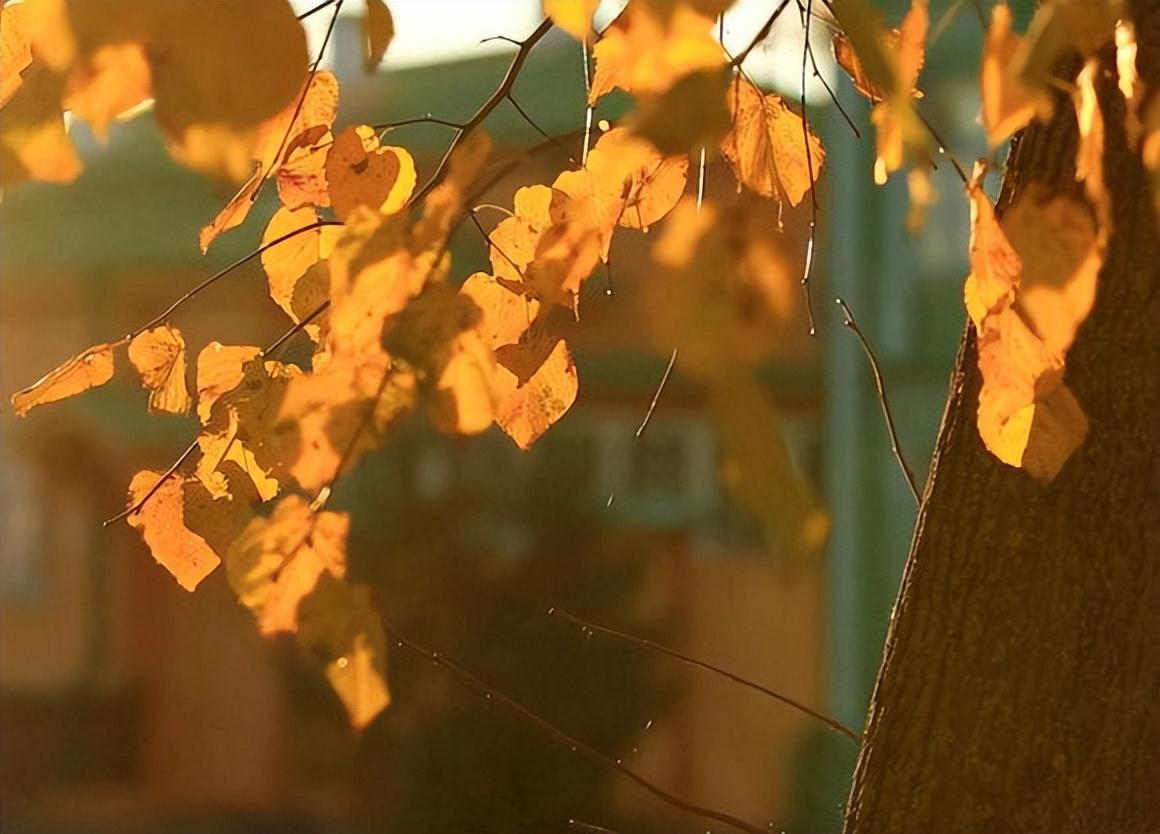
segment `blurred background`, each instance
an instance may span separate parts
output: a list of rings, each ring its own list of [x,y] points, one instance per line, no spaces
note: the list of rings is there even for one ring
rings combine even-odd
[[[588,281],[575,353],[582,387],[576,406],[527,454],[496,430],[469,440],[443,438],[417,419],[344,481],[332,506],[352,512],[351,573],[375,585],[394,621],[411,638],[460,662],[550,721],[685,799],[796,834],[837,832],[857,748],[850,740],[776,701],[714,676],[547,616],[550,605],[655,640],[764,684],[861,730],[916,510],[890,451],[865,357],[831,300],[847,298],[882,365],[907,458],[923,482],[962,325],[961,286],[966,267],[967,207],[949,164],[934,175],[940,197],[920,235],[907,237],[905,182],[874,188],[867,106],[827,63],[825,72],[864,137],[857,138],[815,81],[807,88],[812,124],[827,146],[814,294],[819,333],[787,332],[762,372],[795,464],[829,510],[832,531],[824,555],[804,561],[774,551],[718,485],[718,443],[702,391],[675,368],[644,436],[634,437],[668,362],[643,341],[633,284],[651,241],[637,232],[619,233],[609,274]],[[704,822],[658,802],[611,769],[589,763],[434,665],[400,648],[388,658],[394,703],[361,737],[353,734],[317,666],[292,641],[264,642],[217,572],[192,595],[182,591],[126,525],[100,526],[120,508],[132,473],[173,461],[195,430],[194,418],[147,417],[144,391],[124,374],[108,386],[18,421],[0,408],[0,827],[9,832],[600,832],[705,832]],[[202,257],[195,237],[234,189],[200,179],[171,163],[149,115],[115,126],[107,146],[73,124],[87,170],[69,187],[25,185],[0,201],[0,390],[6,398],[76,351],[129,331],[212,271],[253,249],[275,205],[268,199]],[[343,83],[339,123],[397,121],[429,113],[451,120],[467,118],[497,85],[515,47],[487,36],[523,37],[539,23],[540,2],[391,2],[397,37],[379,74],[361,73],[360,2],[348,0],[323,62]],[[934,36],[922,78],[923,112],[962,161],[981,153],[974,80],[981,28],[968,3],[933,3],[932,26],[950,6],[967,8]],[[194,351],[207,341],[266,345],[286,328],[255,260],[200,297],[174,319]],[[585,118],[582,46],[554,31],[533,52],[513,95],[540,129],[559,136],[580,128]],[[799,99],[801,20],[791,13],[745,65],[758,80]],[[579,152],[575,140],[534,155],[486,200],[508,206],[518,185],[548,181]],[[484,124],[502,158],[542,139],[512,107],[501,105]],[[429,173],[449,140],[446,128],[419,125],[390,134]],[[725,44],[736,51],[749,41],[774,4],[739,2],[725,17]],[[457,276],[487,266],[481,236],[466,223],[453,248]],[[709,162],[706,199],[733,199],[736,186],[721,161]],[[800,264],[809,208],[786,213],[786,246]],[[306,20],[316,49],[330,17],[328,9]],[[627,105],[611,96],[595,115],[613,120]],[[596,23],[609,21],[619,4],[604,3]],[[814,42],[827,45],[830,32],[817,21]]]

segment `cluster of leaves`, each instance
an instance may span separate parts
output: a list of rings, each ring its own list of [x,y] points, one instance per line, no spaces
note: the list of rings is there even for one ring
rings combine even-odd
[[[817,549],[827,524],[773,431],[775,410],[751,374],[793,312],[797,276],[768,207],[810,199],[826,155],[804,116],[752,81],[712,34],[729,1],[635,0],[597,37],[591,30],[595,2],[545,1],[550,21],[594,47],[589,106],[617,87],[633,95],[637,109],[585,150],[583,166],[516,191],[509,215],[486,235],[491,271],[456,276],[447,244],[482,188],[490,146],[475,120],[458,128],[446,158],[421,188],[413,158],[365,125],[334,126],[340,88],[333,74],[308,67],[303,33],[284,0],[244,3],[171,2],[29,0],[3,7],[0,150],[7,184],[25,178],[67,181],[80,170],[61,118],[64,108],[102,132],[112,119],[150,99],[173,156],[191,167],[243,181],[240,190],[200,232],[202,249],[243,220],[271,180],[280,201],[259,249],[271,297],[314,346],[308,367],[281,363],[272,349],[210,343],[196,357],[194,392],[188,390],[186,343],[166,315],[118,341],[88,348],[12,399],[17,414],[107,382],[124,345],[156,412],[181,414],[195,407],[201,425],[192,465],[137,473],[130,486],[130,518],[158,560],[190,591],[223,561],[230,582],[265,634],[290,632],[319,654],[356,727],[366,725],[387,703],[384,633],[367,589],[345,581],[348,515],[324,509],[336,481],[410,414],[424,413],[440,431],[470,436],[495,424],[525,450],[572,407],[580,385],[568,340],[580,320],[582,287],[610,253],[614,234],[665,224],[651,249],[653,274],[644,284],[649,336],[660,351],[680,350],[682,371],[704,385],[722,438],[724,478],[787,549]],[[1092,302],[1110,222],[1101,164],[1101,123],[1088,67],[1075,98],[1085,141],[1076,165],[1086,184],[1087,202],[1028,190],[1000,225],[976,180],[967,189],[976,213],[966,305],[979,331],[984,384],[979,431],[997,457],[1043,478],[1053,477],[1086,431],[1082,409],[1062,383],[1063,358]],[[890,31],[862,0],[834,0],[835,52],[859,91],[872,101],[877,137],[876,181],[908,164],[911,194],[919,208],[930,200],[928,140],[915,107],[927,29],[927,0],[915,0],[898,31]],[[1069,3],[1044,6],[1062,10],[1022,41],[1009,33],[1009,13],[997,6],[983,62],[984,119],[993,142],[1045,111],[1040,90],[1055,58],[1072,47],[1088,52],[1106,39],[1068,18]],[[717,152],[750,196],[717,204],[688,195],[691,160]],[[385,5],[371,0],[367,20],[368,69],[379,62],[393,31]],[[1154,164],[1157,142],[1155,107],[1135,114],[1138,143]],[[240,94],[233,79],[255,78]],[[1100,20],[1110,38],[1115,17]]]

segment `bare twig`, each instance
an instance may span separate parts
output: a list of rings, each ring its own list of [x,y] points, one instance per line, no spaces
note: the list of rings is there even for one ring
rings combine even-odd
[[[846,110],[818,67],[812,45],[807,42],[805,48],[809,56],[813,70],[813,76],[818,79],[826,91],[830,99],[856,138],[861,139],[862,135],[852,118]]]
[[[483,696],[486,700],[503,704],[516,715],[574,753],[594,763],[617,771],[654,796],[673,807],[702,818],[727,825],[749,834],[768,834],[768,831],[727,813],[687,801],[671,793],[616,759],[577,739],[517,701],[509,695],[487,683],[459,663],[436,651],[429,650],[405,637],[380,611],[379,616],[385,631],[394,639],[399,647],[404,647],[428,661],[449,671],[465,685]]]
[[[731,66],[738,69],[744,62],[755,47],[759,45],[769,34],[776,21],[788,5],[789,0],[782,0],[755,35],[747,46],[735,57],[731,61]]]
[[[816,336],[810,281],[814,260],[818,207],[814,167],[810,150],[810,135],[808,109],[806,93],[807,79],[807,59],[812,53],[810,46],[810,21],[813,0],[806,0],[803,18],[804,43],[801,62],[800,85],[802,120],[803,146],[807,167],[811,212],[803,272],[801,283],[806,305],[809,335]]]
[[[307,326],[329,308],[331,300],[327,299],[305,317],[296,323],[262,351],[261,358],[269,358],[288,340]]]
[[[914,108],[915,113],[937,144],[939,153],[947,157],[961,180],[964,186],[969,185],[969,179],[964,169],[955,156],[948,149],[946,144],[933,126],[929,121],[921,112],[916,105]]]
[[[519,47],[498,87],[467,122],[457,129],[456,133],[431,177],[427,181],[411,198],[411,203],[418,203],[446,177],[451,157],[464,139],[483,122],[496,106],[508,96],[529,54],[534,47],[553,26],[551,18],[545,18],[541,23],[525,40],[518,42]]]
[[[825,724],[831,729],[849,738],[856,744],[861,744],[861,738],[859,734],[836,720],[776,691],[714,665],[688,656],[654,641],[586,621],[560,608],[554,607],[548,610],[548,615],[561,618],[577,626],[585,633],[597,633],[623,640],[653,652],[667,656],[688,665],[714,673],[731,681],[759,692],[799,711]]]
[[[336,0],[322,0],[324,1],[297,16],[296,19],[300,21],[305,20],[317,12],[326,8],[336,2]]]
[[[510,91],[508,92],[507,99],[525,121],[541,136],[556,146],[568,159],[571,163],[576,164],[576,161],[563,145],[559,143],[557,139],[549,134],[536,122],[532,118],[518,103]]]
[[[643,419],[635,434],[635,438],[640,438],[644,433],[656,408],[662,393],[668,381],[675,364],[678,353],[678,349],[674,348],[671,354],[670,358],[661,378],[660,382]]]
[[[891,451],[899,466],[916,505],[921,504],[921,499],[914,476],[904,457],[896,430],[883,379],[877,359],[867,339],[855,319],[847,303],[842,298],[837,298],[836,302],[842,310],[844,318],[844,325],[856,335],[869,362],[881,408],[891,444]]]
[[[164,311],[130,333],[126,338],[130,339],[145,331],[157,326],[166,320],[181,306],[228,274],[269,249],[297,236],[324,226],[343,225],[337,221],[318,221],[290,232],[253,250],[207,278],[173,302]]]
[[[463,124],[436,117],[429,113],[423,116],[410,118],[396,121],[372,125],[371,127],[377,131],[387,131],[407,126],[419,124],[431,124],[443,126],[459,130],[463,129]]]
[[[174,475],[179,467],[186,461],[198,446],[197,438],[190,444],[149,490],[141,498],[119,513],[107,519],[102,523],[102,527],[106,527],[137,512],[147,503],[166,481]]]

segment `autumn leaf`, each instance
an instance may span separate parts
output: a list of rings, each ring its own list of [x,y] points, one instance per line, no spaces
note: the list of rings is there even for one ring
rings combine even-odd
[[[297,151],[307,150],[295,157],[295,167],[286,176],[286,185],[279,184],[280,196],[284,187],[293,198],[295,184],[301,189],[299,193],[313,197],[317,196],[322,156],[309,154],[309,144],[328,131],[334,120],[338,105],[338,81],[332,73],[324,71],[313,74],[304,90],[280,112],[258,126],[252,153],[252,173],[239,190],[199,233],[199,244],[204,253],[220,234],[244,222],[265,179],[280,172],[280,163]]]
[[[0,112],[0,186],[11,186],[31,179],[59,183],[70,182],[81,173],[82,163],[66,131],[60,104],[63,88],[61,78],[41,64],[34,63],[21,74],[22,83]]]
[[[386,640],[381,622],[372,604],[368,589],[360,585],[352,586],[323,573],[313,592],[301,602],[298,613],[298,639],[324,661],[326,676],[345,708],[352,726],[360,730],[370,723],[391,702],[386,680]]]
[[[297,324],[328,299],[329,279],[326,272],[311,272],[311,268],[328,258],[341,232],[341,226],[324,226],[295,235],[273,246],[269,244],[318,222],[318,216],[314,209],[308,206],[293,210],[283,207],[272,217],[262,238],[262,247],[269,246],[262,251],[261,260],[267,275],[270,297]],[[319,324],[308,324],[306,329],[316,342],[319,337]]]
[[[31,45],[21,6],[8,5],[0,8],[0,108],[15,94],[23,82],[20,76],[32,61]]]
[[[325,162],[328,150],[333,143],[333,135],[326,125],[318,125],[304,131],[288,143],[282,161],[274,172],[280,201],[288,208],[295,209],[305,206],[325,207],[331,205],[325,173]]]
[[[349,127],[337,136],[327,155],[325,169],[331,204],[339,220],[346,220],[355,207],[365,206],[385,214],[397,212],[409,199],[416,183],[416,171],[410,154],[403,148],[388,146],[381,147],[374,129],[362,125]]]
[[[206,345],[199,354],[196,369],[197,391],[197,413],[201,422],[206,425],[210,420],[213,405],[219,397],[234,389],[244,380],[246,363],[258,356],[262,352],[257,346],[228,346],[215,341]]]
[[[141,377],[142,385],[150,391],[149,411],[176,414],[185,414],[193,404],[186,384],[186,353],[184,341],[179,330],[165,324],[156,328],[142,332],[131,340],[128,347],[129,358]]]
[[[739,76],[729,90],[727,105],[733,120],[732,128],[721,144],[721,149],[741,184],[763,196],[788,200],[791,205],[798,205],[811,187],[811,172],[814,183],[820,175],[825,153],[818,138],[810,130],[807,159],[805,131],[802,118],[793,112],[780,97],[772,93],[763,94],[761,90]]]
[[[686,0],[642,0],[630,3],[605,29],[592,50],[596,64],[588,99],[590,106],[616,87],[636,95],[663,93],[678,79],[698,70],[720,67],[724,64],[724,52],[712,33],[714,23],[725,3],[690,2]]]
[[[522,385],[517,375],[502,365],[496,367],[493,381],[495,396],[495,422],[521,449],[527,449],[549,428],[567,412],[575,401],[578,391],[578,378],[567,344],[562,340],[557,343],[541,366]],[[485,343],[494,351],[509,345],[516,345],[539,311],[539,303],[507,288],[493,276],[480,272],[469,277],[459,292],[473,300],[481,313],[478,330]]]
[[[16,416],[21,417],[34,407],[68,398],[108,382],[112,377],[114,369],[114,350],[120,343],[105,343],[88,348],[60,365],[31,386],[14,394],[11,401]]]
[[[995,146],[1025,126],[1040,112],[1050,115],[1052,102],[1043,89],[1031,85],[1021,77],[1021,69],[1026,60],[1024,39],[1011,31],[1012,12],[1006,3],[998,3],[993,7],[990,25],[986,37],[980,71],[980,79],[982,103],[981,120],[986,130],[988,143]]]
[[[592,31],[592,18],[599,4],[599,0],[543,0],[543,11],[546,16],[550,17],[556,26],[578,40],[585,41],[589,39]]]
[[[109,124],[153,95],[151,71],[144,48],[140,43],[127,42],[104,45],[95,50],[84,65],[76,67],[68,78],[63,94],[62,107],[90,124],[98,138],[105,138]]]
[[[725,66],[692,72],[677,81],[660,96],[641,96],[636,113],[631,120],[634,132],[647,140],[663,155],[687,154],[705,147],[714,147],[730,129],[731,117],[726,104],[726,94],[730,85],[731,73]]]
[[[199,483],[179,475],[172,475],[164,480],[140,510],[127,516],[129,524],[140,531],[155,559],[170,572],[184,589],[191,591],[222,562],[203,537],[191,531],[186,524],[187,510],[198,506],[195,502],[197,490],[205,490]],[[163,473],[145,470],[137,473],[132,480],[129,489],[129,506],[137,505],[163,478]],[[202,512],[213,502],[201,501],[200,507]]]
[[[365,14],[363,18],[364,48],[364,71],[369,74],[374,72],[380,64],[395,34],[393,19],[389,10],[382,0],[367,0]]]
[[[256,496],[256,500],[267,501],[277,495],[281,488],[280,483],[259,464],[253,452],[238,435],[240,421],[236,411],[227,409],[224,420],[218,419],[197,437],[197,444],[201,454],[197,462],[194,474],[214,499],[229,498],[238,487],[236,477],[231,484],[230,472],[245,477]]]

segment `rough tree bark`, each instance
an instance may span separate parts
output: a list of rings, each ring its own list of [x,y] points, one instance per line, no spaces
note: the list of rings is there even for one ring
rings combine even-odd
[[[1094,309],[1067,357],[1066,379],[1090,418],[1090,436],[1052,484],[1044,485],[986,453],[975,426],[979,380],[974,330],[967,331],[960,349],[931,475],[892,619],[846,814],[846,834],[993,832],[1103,832],[1129,834],[1160,831],[1160,236],[1145,173],[1124,140],[1124,101],[1116,89],[1114,58],[1108,51],[1099,90],[1107,131],[1105,173],[1114,202],[1112,235]],[[1076,192],[1073,164],[1078,137],[1073,111],[1063,98],[1051,123],[1029,128],[1011,152],[1000,208],[1032,180]],[[1141,76],[1154,92],[1160,85],[1160,0],[1135,3]]]

